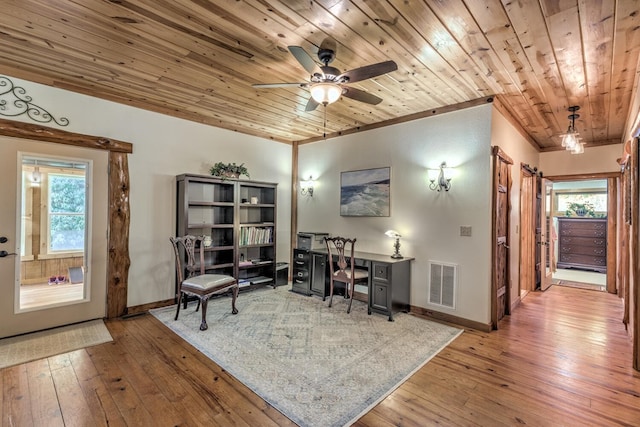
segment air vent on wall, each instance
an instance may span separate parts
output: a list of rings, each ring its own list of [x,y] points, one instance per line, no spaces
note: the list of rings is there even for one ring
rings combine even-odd
[[[457,276],[457,265],[438,262],[433,261],[429,261],[429,303],[443,306],[451,308],[455,308],[455,299]]]

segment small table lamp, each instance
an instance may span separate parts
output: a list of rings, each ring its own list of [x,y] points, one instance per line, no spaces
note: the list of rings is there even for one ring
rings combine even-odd
[[[391,256],[391,258],[398,259],[402,259],[403,257],[399,252],[400,244],[399,239],[401,236],[397,231],[393,230],[389,230],[385,232],[386,237],[387,236],[395,239],[394,247],[395,251]]]

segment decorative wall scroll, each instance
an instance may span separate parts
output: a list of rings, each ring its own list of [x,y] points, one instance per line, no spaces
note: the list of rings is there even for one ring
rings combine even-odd
[[[26,114],[32,120],[41,123],[46,123],[53,122],[60,126],[67,126],[70,121],[66,118],[62,117],[58,120],[51,115],[47,110],[37,105],[32,103],[32,97],[28,96],[25,89],[19,86],[15,86],[9,78],[4,76],[0,76],[0,115],[10,117],[14,117]]]

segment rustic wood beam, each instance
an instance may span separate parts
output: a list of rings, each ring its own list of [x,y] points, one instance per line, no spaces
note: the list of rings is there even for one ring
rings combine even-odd
[[[107,302],[107,318],[118,317],[127,313],[128,272],[130,265],[130,260],[128,247],[130,218],[129,197],[130,188],[127,155],[120,152],[109,152],[109,226],[108,249]]]
[[[87,135],[26,123],[8,120],[4,119],[0,119],[0,134],[7,136],[70,145],[87,148],[106,150],[113,152],[132,153],[133,147],[131,143],[124,142],[107,138]]]

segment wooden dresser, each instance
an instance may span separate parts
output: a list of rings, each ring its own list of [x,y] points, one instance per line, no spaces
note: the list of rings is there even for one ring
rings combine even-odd
[[[557,265],[558,268],[572,268],[595,271],[603,273],[606,273],[606,257],[607,249],[606,245],[607,237],[607,218],[574,218],[558,217],[558,251],[559,257]]]

